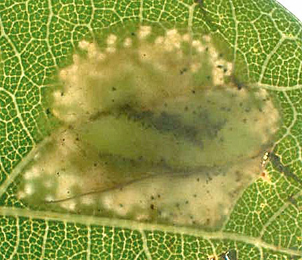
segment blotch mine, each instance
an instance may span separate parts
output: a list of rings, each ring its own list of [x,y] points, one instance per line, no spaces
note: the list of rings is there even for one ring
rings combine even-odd
[[[60,86],[53,93],[49,112],[54,115],[59,123],[48,142],[28,167],[19,190],[19,197],[26,202],[55,210],[133,219],[143,221],[152,221],[184,225],[199,225],[210,229],[221,225],[230,212],[234,203],[245,187],[258,178],[263,166],[263,155],[270,148],[279,125],[279,113],[266,90],[252,89],[245,81],[243,87],[237,88],[240,80],[234,71],[233,64],[226,49],[220,50],[211,35],[197,36],[174,29],[161,32],[148,25],[140,27],[121,36],[111,33],[103,36],[99,43],[83,41],[78,44],[79,51],[74,53],[72,64],[59,72]]]

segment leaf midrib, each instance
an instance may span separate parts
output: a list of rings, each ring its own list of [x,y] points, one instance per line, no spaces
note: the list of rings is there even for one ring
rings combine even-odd
[[[150,231],[160,231],[166,233],[172,233],[183,236],[186,235],[198,237],[209,240],[231,240],[237,242],[242,242],[247,244],[251,244],[257,247],[260,251],[264,249],[276,251],[287,254],[301,256],[301,251],[277,246],[263,242],[260,237],[256,238],[238,234],[219,231],[217,232],[207,232],[200,229],[188,227],[172,226],[161,224],[144,223],[131,220],[118,219],[114,219],[94,216],[90,216],[66,213],[61,213],[45,211],[37,211],[26,209],[4,207],[0,207],[0,214],[4,216],[23,217],[34,219],[41,219],[47,221],[56,221],[82,224],[88,226],[94,225],[103,226],[108,226],[114,228],[124,228],[141,232]]]

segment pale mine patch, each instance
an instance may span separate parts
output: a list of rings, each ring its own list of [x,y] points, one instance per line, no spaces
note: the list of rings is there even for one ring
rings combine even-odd
[[[106,57],[106,55],[102,53],[98,53],[96,57],[97,60],[99,61],[103,61]]]
[[[97,54],[98,54],[98,50],[96,45],[92,43],[90,45],[89,43],[88,51],[88,55],[89,59],[94,59]],[[80,61],[80,57],[79,57],[76,55],[78,59],[78,61]]]
[[[108,36],[107,40],[107,44],[108,48],[107,46],[106,51],[108,53],[114,53],[116,50],[116,44],[117,36],[112,34]]]
[[[41,156],[41,153],[40,152],[36,152],[38,153],[34,155],[34,160],[38,160]]]
[[[184,40],[182,36],[180,35],[176,29],[172,29],[174,30],[168,30],[165,37],[161,36],[160,36],[155,39],[155,43],[156,45],[160,45],[160,47],[164,49],[164,51],[170,52],[175,50],[179,50],[181,47],[182,42],[184,42]]]
[[[138,214],[136,219],[139,221],[145,221],[149,219],[150,218],[149,214]]]
[[[259,133],[260,135],[261,133],[262,140],[264,143],[268,141],[269,141],[270,136],[275,133],[278,129],[278,123],[280,119],[279,113],[278,113],[277,109],[275,109],[273,102],[267,97],[269,97],[267,92],[263,89],[262,89],[258,92],[263,98],[267,98],[267,102],[266,100],[265,105],[263,108],[263,116],[258,118],[258,120],[254,125],[254,131]]]
[[[269,154],[270,153],[266,152],[263,157],[262,160],[262,165],[261,163],[262,167],[266,167],[265,166],[269,157]]]
[[[171,30],[167,31],[166,36],[166,49],[167,51],[171,51],[175,49],[180,49],[181,45],[182,38],[181,36],[176,29]]]
[[[53,187],[55,183],[53,182],[55,181],[48,180],[44,182],[44,186],[49,189],[49,188]]]
[[[115,45],[117,40],[117,35],[110,34],[107,39],[107,47],[105,53],[100,52],[96,44],[83,41],[79,42],[79,47],[87,49],[88,60],[84,60],[78,56],[74,54],[74,64],[61,71],[60,76],[65,86],[65,92],[63,97],[59,91],[53,94],[58,104],[62,104],[66,108],[69,103],[71,108],[73,104],[77,104],[76,110],[68,110],[64,113],[60,113],[60,105],[53,112],[55,116],[63,120],[71,123],[76,122],[78,117],[83,117],[85,113],[94,114],[97,108],[92,107],[88,101],[89,97],[86,96],[87,83],[83,80],[89,76],[102,77],[101,73],[95,69],[97,63],[105,60],[107,55],[116,51]],[[165,71],[166,67],[159,58],[163,51],[169,52],[174,50],[178,59],[183,58],[184,54],[180,47],[184,42],[191,41],[189,34],[181,35],[176,29],[166,31],[166,36],[160,36],[155,39],[155,44],[159,47],[153,48],[152,44],[146,44],[139,47],[138,51],[142,60],[152,62],[154,66],[160,70]],[[209,44],[208,49],[211,56],[209,60],[212,64],[213,85],[224,85],[224,76],[231,76],[232,68],[232,64],[219,58],[217,52],[211,45],[210,40],[210,36],[204,36],[203,40]],[[190,68],[192,73],[196,73],[202,69],[200,61],[196,58],[191,61]],[[205,45],[198,40],[192,40],[192,47],[199,53],[203,53],[205,49]],[[145,39],[151,32],[151,26],[142,26],[139,31],[140,39]],[[133,41],[129,38],[125,38],[124,45],[131,47]],[[227,70],[226,74],[222,68],[216,67],[221,64]],[[105,77],[109,75],[102,75]]]
[[[194,63],[192,63],[190,67],[191,71],[194,73],[195,73],[201,68],[201,64],[196,62]]]
[[[205,48],[199,40],[193,40],[192,45],[198,52],[203,52],[201,51],[205,50]]]
[[[24,178],[24,179],[29,180],[39,177],[40,173],[40,172],[36,166],[35,166],[31,168],[26,172],[25,171]]]
[[[155,43],[156,45],[160,45],[164,43],[164,37],[160,36],[156,38]]]
[[[27,195],[24,191],[20,190],[21,191],[18,191],[17,195],[18,199],[24,199],[28,196]]]
[[[81,178],[72,172],[61,172],[58,178],[56,174],[58,170],[65,158],[73,151],[78,151],[78,146],[74,141],[76,137],[65,130],[60,133],[55,141],[56,150],[48,153],[46,158],[40,159],[38,164],[37,162],[34,167],[30,168],[26,171],[24,175],[27,182],[24,187],[23,193],[19,194],[22,198],[30,196],[34,193],[33,187],[31,181],[43,176],[55,177],[51,180],[40,183],[47,188],[51,188],[57,184],[58,188],[52,191],[57,198],[66,198],[68,194],[67,191],[69,191],[72,187],[81,183]],[[41,181],[43,181],[43,177]]]
[[[65,208],[70,211],[74,211],[76,208],[76,203],[73,201],[65,201],[67,202],[62,202],[61,205],[64,209]]]
[[[54,199],[55,198],[51,195],[46,195],[45,200],[46,201],[53,201]]]
[[[107,41],[106,41],[108,46],[115,46],[117,38],[117,36],[112,34],[108,36]]]
[[[125,47],[131,47],[132,45],[132,39],[130,38],[126,38],[123,45]]]
[[[218,53],[216,49],[211,45],[211,41],[209,36],[204,36],[203,39],[207,44],[208,52],[210,57],[209,62],[211,63],[212,67],[213,85],[216,86],[220,86],[224,85],[225,81],[225,76],[230,76],[232,72],[233,68],[233,67],[232,63],[226,61],[220,58]],[[204,44],[201,41],[197,40],[193,40],[192,43],[192,47],[199,53],[204,53],[206,48]],[[197,72],[200,68],[201,64],[196,63],[192,63],[194,64],[191,64],[191,68],[192,72]]]
[[[138,183],[124,188],[122,192],[117,190],[109,194],[103,194],[103,205],[109,210],[117,213],[122,216],[129,214],[134,215],[135,219],[140,220],[147,220],[152,216],[146,212],[149,212],[150,204],[154,204],[154,211],[161,211],[160,219],[171,221],[176,224],[189,224],[193,220],[189,217],[194,215],[194,221],[198,224],[206,224],[209,218],[210,220],[209,226],[215,225],[222,220],[222,216],[227,216],[230,212],[235,201],[233,198],[238,196],[238,190],[242,190],[242,187],[253,180],[253,176],[259,171],[259,164],[255,163],[259,159],[257,158],[230,168],[225,175],[212,176],[212,181],[207,181],[207,175],[203,174],[191,175],[181,179],[181,185],[179,185],[179,177],[175,176],[173,178],[158,176],[151,181]],[[157,194],[160,194],[160,199],[150,200],[152,196],[157,198]],[[169,182],[169,190],[165,188]],[[241,180],[237,181],[238,176],[241,176]],[[175,208],[178,203],[179,209]],[[187,214],[180,214],[185,211]],[[237,170],[239,174],[234,174]],[[199,194],[194,198],[194,194]],[[199,181],[195,180],[199,177]]]
[[[76,121],[79,116],[81,116],[87,112],[92,112],[93,108],[87,102],[87,98],[85,87],[87,87],[87,83],[83,80],[85,79],[84,75],[87,75],[96,73],[93,69],[93,64],[90,65],[86,64],[80,64],[80,58],[75,55],[74,60],[74,64],[68,67],[60,72],[60,77],[63,82],[65,86],[64,93],[59,92],[61,91],[54,92],[55,106],[53,111],[54,115],[60,119],[68,122],[72,122]],[[95,44],[90,44],[88,51],[88,57],[96,57],[96,48]],[[69,104],[71,108],[75,107],[72,105],[77,103],[76,110],[67,109],[63,114],[61,110],[62,105],[66,108]],[[82,65],[87,65],[89,66],[84,66]]]
[[[90,43],[84,40],[83,40],[79,42],[79,47],[84,50],[88,50],[87,49]]]
[[[65,173],[58,178],[58,187],[56,195],[57,198],[65,198],[70,196],[70,189],[81,181],[81,179],[77,176],[72,175],[67,173],[69,172]],[[73,195],[72,193],[71,195]]]
[[[182,36],[182,40],[185,42],[190,42],[191,41],[191,37],[190,34],[185,34]]]
[[[116,48],[114,47],[107,47],[106,50],[107,53],[115,53],[116,52]]]
[[[208,35],[204,35],[202,38],[205,42],[210,43],[211,39],[212,38]]]
[[[210,61],[212,65],[213,85],[216,86],[220,86],[224,85],[224,77],[226,76],[230,76],[233,70],[233,64],[224,60],[220,58],[218,53],[211,43],[211,37],[208,35],[202,37],[205,42],[207,43],[209,56],[210,57]],[[198,52],[204,52],[205,48],[201,43],[200,41],[195,40],[192,45],[196,48]],[[217,66],[222,66],[222,68],[221,68]]]
[[[151,26],[141,26],[139,30],[138,35],[139,39],[142,39],[140,40],[144,39],[151,34],[152,29]]]
[[[236,174],[225,174],[229,177],[219,175],[206,185],[206,176],[194,175],[184,179],[180,188],[179,180],[159,177],[148,185],[141,182],[127,187],[122,192],[118,191],[104,194],[98,194],[98,198],[102,198],[102,206],[122,216],[134,212],[136,219],[141,220],[150,218],[150,196],[158,193],[162,195],[160,200],[156,201],[155,209],[163,209],[162,216],[168,219],[172,211],[173,215],[176,209],[172,207],[173,203],[181,203],[182,210],[189,213],[182,216],[179,212],[171,217],[175,223],[184,224],[190,224],[189,214],[193,214],[196,222],[204,224],[207,218],[211,219],[213,225],[221,220],[221,215],[228,215],[233,201],[231,196],[227,196],[227,192],[236,193],[245,182],[250,180],[254,174],[258,172],[255,168],[255,162],[245,163],[235,169],[231,169],[227,172],[240,171],[243,176],[244,182],[236,182]],[[107,40],[107,53],[102,53],[94,43],[80,42],[79,47],[87,50],[88,59],[84,60],[78,56],[74,55],[74,64],[61,71],[60,76],[65,85],[64,96],[59,92],[53,94],[58,108],[54,110],[54,114],[59,118],[67,122],[75,122],[87,114],[92,114],[96,111],[87,102],[87,85],[84,80],[87,76],[107,77],[109,75],[103,75],[95,68],[100,60],[105,60],[108,56],[108,48],[115,48],[116,36],[109,36]],[[182,43],[191,41],[189,34],[181,35],[175,30],[170,30],[163,36],[157,37],[155,41],[156,48],[151,44],[139,47],[138,51],[141,55],[142,60],[163,67],[157,67],[164,71],[168,68],[161,59],[164,52],[177,51],[179,57],[184,54],[180,47]],[[102,173],[97,172],[93,175],[83,175],[70,171],[62,174],[56,179],[58,187],[49,200],[66,198],[73,194],[67,195],[67,191],[75,185],[79,185],[80,191],[86,192],[85,187],[92,187],[91,181],[96,180],[97,174],[102,177]],[[79,150],[70,133],[66,131],[59,134],[57,150],[47,158],[48,162],[44,161],[39,167],[44,168],[44,174],[54,174],[56,165],[62,165],[62,160],[72,151]],[[210,37],[206,36],[202,39],[208,43],[207,47],[211,56],[209,59],[213,66],[213,75],[218,78],[213,84],[223,84],[223,75],[219,74],[222,70],[215,67],[221,64],[228,69],[229,74],[232,70],[232,64],[220,59],[218,54],[210,42]],[[199,53],[203,53],[206,45],[195,39],[191,46]],[[201,63],[197,61],[201,56],[195,55],[191,65],[191,72],[197,72],[201,67]],[[70,210],[81,208],[71,199],[60,205]],[[151,32],[151,27],[141,27],[138,38],[145,39]],[[85,196],[80,200],[84,205],[95,205],[92,196]],[[59,106],[65,106],[76,107],[77,112],[62,111]],[[131,47],[132,39],[128,38],[124,42],[124,47]],[[167,190],[167,182],[171,183],[172,189]],[[185,198],[190,201],[189,205],[184,205]],[[198,193],[198,198],[194,198],[194,192]],[[245,95],[246,91],[241,91],[240,95]],[[262,131],[261,126],[258,130],[256,126],[256,131]],[[201,182],[195,181],[198,176]],[[138,204],[142,211],[137,210]],[[268,106],[266,113],[272,107]],[[275,119],[267,122],[273,123]],[[61,142],[64,136],[65,142]]]
[[[27,183],[24,188],[24,193],[25,191],[26,195],[30,195],[33,194],[34,190],[33,185],[31,183]]]
[[[85,205],[91,205],[95,203],[95,199],[92,198],[88,196],[85,196],[81,198],[81,203]]]

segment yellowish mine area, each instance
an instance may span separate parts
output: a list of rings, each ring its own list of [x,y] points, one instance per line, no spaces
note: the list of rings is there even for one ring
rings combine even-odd
[[[26,171],[19,192],[20,199],[56,210],[111,216],[184,225],[199,225],[209,227],[218,227],[230,213],[232,206],[245,188],[259,176],[263,162],[262,157],[270,147],[279,122],[279,114],[266,91],[239,86],[234,77],[232,62],[224,57],[225,50],[218,49],[210,35],[197,38],[188,33],[180,33],[176,28],[159,34],[151,26],[142,26],[136,31],[122,37],[114,34],[107,35],[100,47],[94,42],[81,41],[78,46],[81,54],[74,53],[72,65],[61,70],[59,75],[62,88],[54,91],[51,112],[62,124],[53,134],[50,141],[36,157]]]

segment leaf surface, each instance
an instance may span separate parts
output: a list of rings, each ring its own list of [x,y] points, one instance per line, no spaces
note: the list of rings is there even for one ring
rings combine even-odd
[[[273,0],[217,0],[207,1],[176,0],[128,1],[124,0],[112,1],[85,0],[77,1],[62,0],[14,1],[8,0],[0,3],[0,48],[1,52],[0,93],[0,215],[0,259],[208,259],[213,255],[219,255],[230,249],[236,250],[238,259],[300,259],[302,252],[302,194],[301,190],[302,168],[301,148],[302,142],[302,90],[301,64],[302,58],[302,24]],[[197,34],[206,31],[219,35],[232,50],[235,64],[245,63],[247,68],[244,72],[249,83],[258,88],[265,88],[279,101],[283,122],[274,146],[280,158],[279,162],[269,160],[266,166],[270,181],[260,178],[248,187],[239,199],[221,230],[213,232],[205,231],[197,227],[179,227],[89,216],[41,211],[29,208],[17,198],[16,194],[24,166],[32,159],[47,134],[47,113],[42,100],[43,92],[47,91],[57,70],[68,65],[71,60],[71,55],[81,39],[95,39],[102,30],[122,26],[129,23],[138,24],[143,23],[156,24],[166,29],[175,27],[186,28]],[[297,177],[293,179],[287,172]]]

